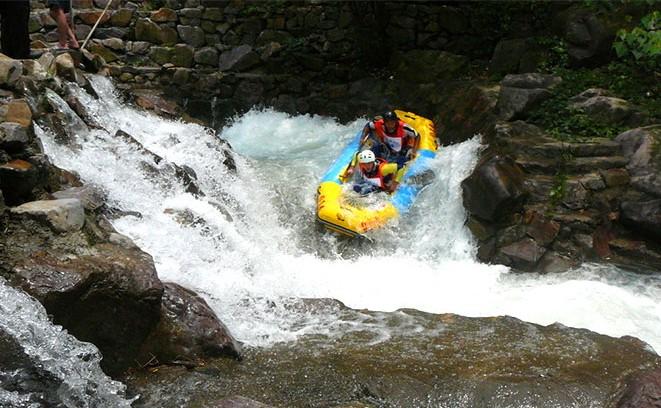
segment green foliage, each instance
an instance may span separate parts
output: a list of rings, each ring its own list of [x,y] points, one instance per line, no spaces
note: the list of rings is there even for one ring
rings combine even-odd
[[[547,51],[544,59],[540,64],[539,69],[542,71],[549,72],[559,68],[567,68],[569,59],[566,42],[562,38],[555,36],[549,37],[536,37],[535,40],[538,45]]]
[[[661,12],[657,10],[647,15],[642,18],[639,26],[634,28],[630,31],[622,29],[617,32],[617,39],[612,45],[618,57],[626,61],[631,61],[635,64],[646,69],[655,70],[661,69]]]
[[[554,185],[549,193],[549,198],[551,207],[555,207],[559,205],[565,197],[567,188],[567,175],[563,173],[560,173],[555,176]]]
[[[148,11],[157,10],[165,6],[165,1],[163,0],[146,0],[140,3],[141,10],[142,9]]]
[[[635,70],[623,63],[612,63],[607,66],[591,69],[584,68],[579,69],[555,68],[549,71],[563,78],[563,82],[552,89],[552,97],[544,102],[530,114],[530,121],[546,129],[551,135],[559,140],[576,142],[594,137],[614,137],[626,129],[620,126],[609,125],[593,119],[580,110],[571,108],[569,99],[574,96],[590,88],[601,88],[606,90],[614,96],[620,97],[632,103],[646,115],[653,118],[658,117],[661,110],[660,88],[657,79],[648,73]]]

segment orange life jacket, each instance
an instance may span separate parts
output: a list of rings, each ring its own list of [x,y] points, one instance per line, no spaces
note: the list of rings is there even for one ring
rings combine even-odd
[[[377,158],[377,168],[374,174],[370,175],[366,174],[359,166],[362,179],[366,181],[371,184],[383,189],[385,186],[385,182],[382,170],[383,166],[388,163]]]
[[[406,141],[406,134],[404,130],[404,122],[400,120],[398,122],[395,131],[391,134],[387,133],[385,128],[384,119],[380,119],[374,122],[375,131],[378,137],[381,141],[387,144],[390,149],[394,152],[400,152],[404,146]]]

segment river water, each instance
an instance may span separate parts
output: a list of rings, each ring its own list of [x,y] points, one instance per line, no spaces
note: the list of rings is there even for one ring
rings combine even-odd
[[[661,351],[661,281],[649,275],[632,273],[609,265],[587,264],[566,273],[549,275],[513,274],[506,266],[481,264],[475,260],[475,244],[464,224],[460,182],[471,172],[481,147],[479,137],[441,150],[433,165],[438,177],[422,193],[412,211],[393,225],[374,233],[372,242],[349,241],[320,230],[315,223],[315,191],[320,177],[346,143],[365,123],[364,117],[346,125],[325,116],[292,116],[268,109],[253,110],[235,119],[216,134],[198,125],[166,120],[126,106],[108,79],[97,77],[91,79],[100,99],[94,99],[82,90],[74,91],[104,130],[80,131],[76,138],[77,147],[59,145],[48,129],[36,129],[55,165],[78,172],[86,183],[96,184],[107,193],[110,206],[142,215],[126,215],[113,221],[116,228],[153,256],[161,280],[176,282],[197,291],[206,299],[237,339],[251,346],[268,346],[312,333],[328,334],[355,329],[356,322],[346,322],[332,314],[306,312],[301,298],[334,298],[353,308],[388,311],[407,307],[434,313],[454,313],[467,316],[511,315],[526,321],[546,325],[556,322],[613,336],[633,335]],[[150,150],[172,162],[194,168],[205,196],[196,198],[171,178],[147,172],[141,163],[149,158],[113,134],[120,129],[129,133]],[[236,173],[221,164],[224,158],[218,137],[229,141],[235,151]],[[183,224],[175,214],[185,212],[199,221]],[[387,337],[386,327],[369,327]]]

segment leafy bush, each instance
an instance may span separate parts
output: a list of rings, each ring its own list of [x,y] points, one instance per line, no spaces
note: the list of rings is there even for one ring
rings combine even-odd
[[[613,46],[618,57],[625,60],[633,58],[635,64],[644,68],[653,70],[657,70],[661,68],[661,12],[657,10],[647,15],[642,18],[639,26],[634,28],[630,31],[622,29],[617,32],[617,36]]]
[[[540,107],[531,112],[530,121],[546,129],[551,135],[560,140],[569,141],[578,141],[594,137],[613,137],[625,130],[623,126],[610,125],[592,118],[581,111],[570,106],[569,99],[583,91],[590,88],[601,88],[607,90],[611,94],[622,98],[634,104],[642,113],[651,118],[658,118],[661,107],[661,102],[659,85],[655,76],[632,70],[627,64],[614,62],[606,66],[592,69],[583,68],[579,69],[569,69],[557,67],[549,71],[563,78],[563,82],[552,89],[552,97],[542,103]]]

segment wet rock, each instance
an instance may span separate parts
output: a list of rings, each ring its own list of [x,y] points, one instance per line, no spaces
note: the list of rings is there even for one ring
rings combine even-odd
[[[28,145],[31,139],[26,128],[17,123],[8,122],[0,123],[0,147],[9,152],[20,150]]]
[[[119,246],[126,249],[136,249],[138,248],[132,239],[124,235],[115,232],[111,232],[108,237],[108,241],[111,243]]]
[[[20,60],[15,60],[4,55],[5,54],[0,54],[0,85],[7,86],[13,86],[17,82],[23,71],[23,65]]]
[[[58,199],[54,200],[46,200],[29,202],[11,209],[11,213],[18,215],[24,215],[41,220],[45,220],[55,231],[62,232],[77,231],[81,229],[85,221],[85,216],[83,207],[81,201],[77,199]]]
[[[542,56],[539,47],[533,38],[519,38],[517,39],[503,39],[499,41],[494,50],[489,66],[489,70],[493,75],[504,74],[529,73],[535,71]]]
[[[74,82],[76,81],[76,73],[74,60],[69,53],[63,53],[55,57],[54,63],[56,68],[57,75]]]
[[[14,221],[9,226],[9,233],[2,239],[9,249],[5,263],[11,285],[20,287],[43,304],[55,323],[63,326],[79,340],[93,342],[104,356],[101,366],[109,375],[117,375],[134,364],[139,347],[158,321],[160,304],[163,287],[157,276],[152,259],[149,255],[140,251],[106,243],[90,246],[82,232],[71,232],[54,239],[52,234],[28,220]]]
[[[224,52],[220,55],[218,67],[220,71],[244,71],[260,63],[259,55],[248,45],[241,45],[229,51]]]
[[[17,205],[34,198],[33,191],[46,183],[46,178],[42,170],[32,163],[28,161],[17,159],[0,165],[0,186],[7,204],[12,205]]]
[[[628,377],[624,386],[620,392],[620,396],[617,402],[614,406],[616,408],[658,408],[661,401],[661,368],[657,368],[636,373]]]
[[[617,136],[615,140],[620,144],[623,154],[629,161],[627,169],[631,175],[631,184],[637,189],[661,198],[661,125],[653,125],[627,131]]]
[[[163,171],[171,170],[174,176],[184,187],[187,192],[197,196],[203,196],[204,194],[197,184],[195,175],[191,168],[187,166],[180,166],[174,163],[167,162],[161,157],[152,152],[145,147],[131,135],[121,130],[118,130],[115,135],[116,138],[120,138],[124,140],[129,144],[136,147],[150,157],[156,165],[163,163]],[[150,163],[145,163],[147,169],[158,175],[162,171],[155,167]]]
[[[471,175],[462,182],[463,197],[464,205],[468,212],[486,221],[495,221],[510,213],[515,212],[526,195],[523,184],[524,175],[521,169],[510,158],[494,155],[483,158]]]
[[[264,404],[255,400],[251,399],[241,396],[233,396],[224,398],[209,405],[205,405],[204,408],[257,408],[272,408],[271,405]]]
[[[526,214],[526,233],[541,245],[546,246],[553,242],[560,230],[560,224],[552,220],[548,219],[538,212],[534,212],[530,214]]]
[[[527,238],[501,248],[501,252],[507,256],[511,261],[511,266],[517,269],[525,271],[530,271],[534,270],[540,260],[547,250],[540,246],[532,239]]]
[[[658,365],[661,359],[641,342],[630,338],[618,339],[560,325],[541,326],[506,317],[468,318],[450,314],[432,315],[410,310],[401,310],[391,313],[358,312],[341,308],[336,312],[346,321],[359,323],[365,319],[387,322],[390,336],[385,339],[379,337],[381,326],[372,332],[366,324],[361,330],[341,333],[341,341],[334,341],[334,337],[317,334],[299,337],[296,342],[248,350],[240,365],[228,359],[218,360],[204,368],[189,370],[179,367],[164,367],[155,372],[135,372],[127,380],[130,388],[140,395],[145,406],[159,405],[166,400],[170,406],[213,406],[219,396],[244,395],[276,406],[299,407],[452,407],[547,406],[568,407],[580,402],[604,408],[616,385],[626,374]]]
[[[529,74],[507,75],[501,82],[501,91],[496,108],[500,117],[505,120],[510,120],[525,117],[529,111],[533,109],[551,96],[550,90],[559,83],[561,82],[561,78],[549,75],[533,73]]]
[[[188,366],[200,365],[205,360],[211,357],[227,356],[239,358],[241,349],[240,345],[232,336],[205,301],[193,292],[173,283],[165,283],[159,322],[143,345],[141,353],[143,361],[149,360],[153,355],[160,363],[169,364],[180,364]]]
[[[29,105],[25,100],[19,99],[14,99],[5,106],[6,110],[4,113],[4,122],[10,122],[17,123],[26,128],[30,127],[32,123],[32,112]]]
[[[106,196],[103,190],[87,183],[86,185],[78,187],[74,187],[64,190],[58,191],[52,194],[55,199],[66,199],[71,198],[78,199],[86,210],[95,211],[102,207],[105,204]]]
[[[554,251],[547,251],[540,260],[538,265],[536,269],[540,273],[560,273],[565,272],[570,269],[574,267],[578,266],[578,262],[574,259],[561,255]]]
[[[158,92],[150,90],[134,90],[133,93],[137,105],[145,109],[153,110],[160,115],[175,116],[179,113],[179,109],[176,104],[163,98]]]
[[[579,102],[575,102],[570,105],[573,109],[582,111],[594,120],[605,123],[614,125],[623,124],[629,119],[634,111],[633,107],[624,99],[606,96],[596,95]]]
[[[443,91],[443,102],[437,111],[438,112],[433,118],[435,123],[442,124],[442,128],[439,129],[438,136],[443,144],[449,144],[462,142],[471,138],[478,134],[487,135],[491,133],[496,119],[494,112],[500,88],[496,86],[483,86],[470,83],[448,85]]]
[[[36,60],[23,60],[24,71],[25,75],[29,76],[39,81],[45,80],[48,76],[48,74],[44,67]]]
[[[625,258],[625,262],[632,262],[636,265],[643,265],[647,267],[657,268],[661,268],[661,252],[649,248],[644,241],[619,238],[608,241],[609,248],[616,254]]]
[[[642,230],[661,241],[661,198],[654,200],[638,202],[626,201],[621,203],[621,221],[632,228]]]

